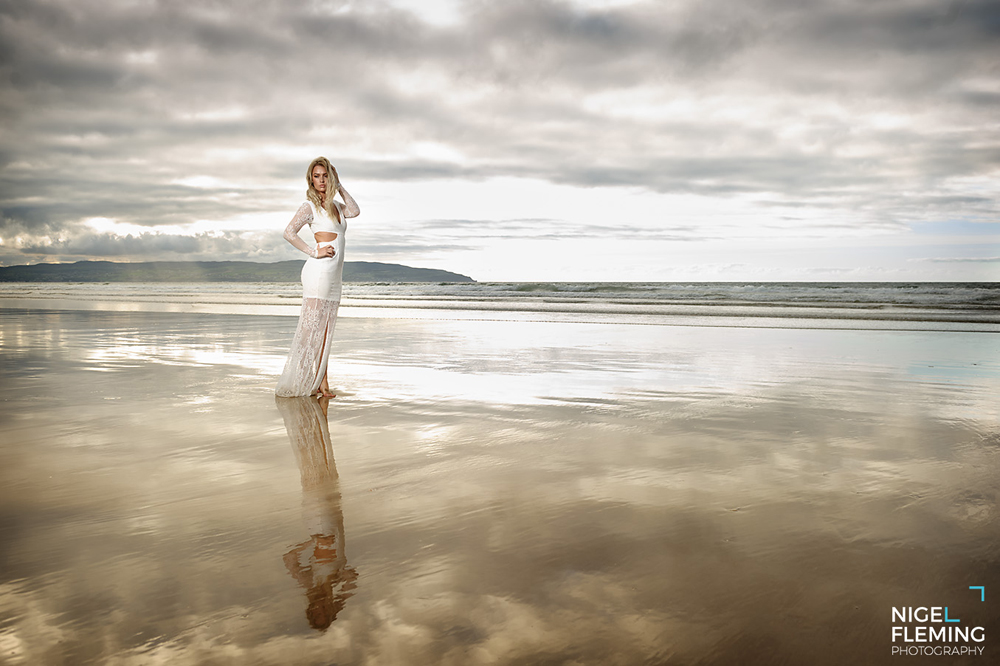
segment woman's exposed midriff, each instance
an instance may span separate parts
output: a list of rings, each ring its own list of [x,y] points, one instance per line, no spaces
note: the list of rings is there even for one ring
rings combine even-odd
[[[338,237],[338,233],[328,232],[318,232],[314,233],[316,243],[325,242],[330,242],[334,240]]]

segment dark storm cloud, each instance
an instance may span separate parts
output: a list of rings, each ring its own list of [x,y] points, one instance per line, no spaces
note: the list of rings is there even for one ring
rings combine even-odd
[[[199,251],[201,239],[192,236],[162,235],[117,236],[110,234],[92,234],[69,240],[63,240],[48,244],[25,245],[21,250],[24,254],[96,256],[114,256],[168,253],[191,253]]]
[[[885,224],[960,211],[983,221],[1000,214],[994,192],[953,181],[990,178],[1000,164],[1000,139],[992,117],[1000,89],[995,63],[1000,59],[1000,2],[909,0],[879,2],[762,0],[742,2],[642,3],[592,11],[552,0],[465,3],[458,24],[440,27],[381,3],[311,2],[112,2],[93,0],[5,1],[0,7],[0,237],[72,231],[85,218],[99,216],[152,227],[201,219],[223,220],[238,212],[286,212],[300,195],[302,163],[316,153],[333,154],[339,145],[354,146],[339,164],[346,178],[380,181],[518,176],[584,187],[606,185],[718,196],[757,194],[788,207],[853,209]],[[465,157],[453,162],[406,155],[407,145],[434,141]],[[211,176],[223,183],[209,188],[177,185],[191,176]],[[661,110],[674,99],[688,99],[697,111],[680,114]],[[232,239],[219,253],[246,251]],[[693,238],[698,234],[684,230],[663,237]]]

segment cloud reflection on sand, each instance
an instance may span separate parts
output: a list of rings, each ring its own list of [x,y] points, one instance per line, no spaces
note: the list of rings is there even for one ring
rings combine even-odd
[[[9,620],[0,636],[9,663],[456,664],[568,662],[593,664],[690,663],[841,663],[876,660],[888,651],[889,606],[947,601],[960,617],[980,617],[991,628],[999,618],[956,593],[971,584],[996,587],[1000,415],[995,405],[1000,379],[992,336],[977,334],[664,328],[562,324],[345,320],[338,327],[334,383],[349,390],[330,403],[327,418],[308,400],[291,420],[274,406],[274,365],[295,326],[288,318],[82,313],[1,316],[4,370],[0,494],[6,520],[0,605]],[[322,634],[310,624],[306,591],[284,558],[313,548],[312,516],[333,528],[335,575],[357,568],[357,589],[343,576],[329,586],[336,614]],[[336,593],[354,593],[340,609]]]

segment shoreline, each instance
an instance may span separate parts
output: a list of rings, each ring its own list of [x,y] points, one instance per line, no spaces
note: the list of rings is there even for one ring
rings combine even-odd
[[[557,318],[547,318],[546,313],[533,310],[492,310],[468,307],[447,309],[384,306],[380,307],[341,305],[337,318],[357,318],[410,320],[507,322],[628,325],[635,326],[776,329],[966,333],[1000,333],[1000,323],[970,321],[963,319],[948,320],[836,318],[812,317],[743,317],[723,314],[705,315],[631,315],[627,319],[604,313],[587,313],[553,310],[549,312],[564,315]],[[223,304],[205,303],[190,304],[83,301],[52,299],[0,299],[0,312],[64,312],[81,311],[118,313],[135,312],[180,314],[299,317],[300,305],[259,305],[228,303]],[[509,313],[507,317],[473,316],[477,313],[497,313]]]
[[[755,288],[717,291],[714,287],[647,283],[612,289],[608,285],[581,283],[557,290],[524,290],[508,283],[460,285],[358,283],[346,286],[339,316],[346,318],[412,319],[484,321],[535,321],[579,323],[616,323],[673,327],[681,326],[863,330],[908,330],[1000,333],[1000,286],[981,284],[954,297],[968,298],[968,302],[954,301],[949,292],[933,287],[931,296],[912,295],[912,290],[894,291],[893,287],[874,286],[872,292],[838,291],[830,297],[823,289],[801,292],[796,285],[777,284],[762,292]],[[49,284],[0,285],[0,310],[76,310],[298,316],[301,296],[298,284],[221,285],[217,283],[100,285],[65,283]]]

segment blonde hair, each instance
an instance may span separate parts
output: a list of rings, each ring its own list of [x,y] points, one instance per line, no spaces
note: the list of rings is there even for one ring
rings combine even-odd
[[[341,221],[340,212],[333,201],[339,186],[339,180],[331,164],[327,158],[321,156],[314,159],[308,166],[306,177],[308,187],[307,192],[307,198],[317,208],[325,209],[328,215],[334,220]],[[314,186],[312,178],[313,168],[318,165],[324,166],[328,175],[328,180],[325,200],[318,190]]]

